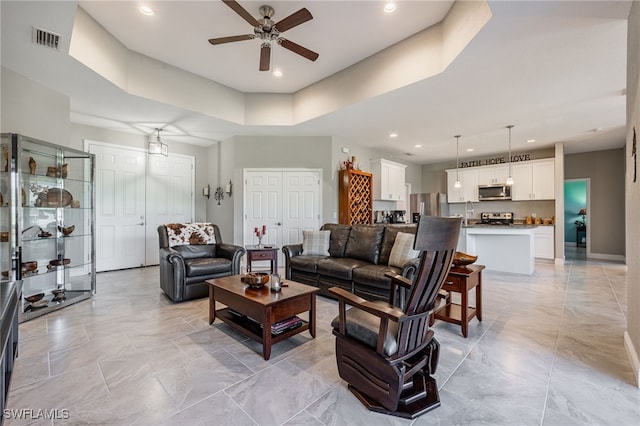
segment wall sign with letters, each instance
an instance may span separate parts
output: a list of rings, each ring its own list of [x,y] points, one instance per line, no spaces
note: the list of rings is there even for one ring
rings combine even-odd
[[[464,168],[484,166],[503,164],[508,164],[508,158],[504,157],[495,157],[487,159],[464,161],[460,161],[460,168]],[[511,156],[511,163],[529,161],[531,160],[531,154],[515,154]]]

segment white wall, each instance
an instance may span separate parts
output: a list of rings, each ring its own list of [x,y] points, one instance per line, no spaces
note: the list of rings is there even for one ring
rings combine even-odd
[[[626,249],[628,269],[627,282],[628,289],[627,300],[627,330],[625,334],[625,345],[634,370],[638,386],[640,387],[640,267],[638,263],[640,256],[640,225],[637,219],[640,208],[640,175],[634,183],[633,176],[634,167],[638,167],[638,159],[632,155],[633,141],[632,142],[634,126],[636,131],[636,139],[640,139],[640,2],[634,0],[628,20],[627,89],[627,108],[626,179],[626,213],[627,239]]]

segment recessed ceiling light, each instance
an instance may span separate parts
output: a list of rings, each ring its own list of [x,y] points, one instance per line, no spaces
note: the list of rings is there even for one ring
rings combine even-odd
[[[474,150],[474,148],[467,148],[466,151],[469,152],[473,152]]]
[[[283,74],[281,70],[279,69],[274,69],[273,71],[273,75],[277,77],[281,77]]]
[[[423,146],[421,144],[417,144],[416,143],[415,148],[420,148]]]
[[[391,138],[395,138],[398,137],[398,134],[396,133],[393,133],[389,134],[390,139]]]
[[[537,141],[534,139],[530,139],[525,142],[527,143],[533,143]]]
[[[139,11],[143,14],[147,16],[151,16],[154,15],[154,11],[149,7],[145,6],[141,6],[139,9]]]
[[[387,2],[384,7],[384,11],[387,13],[391,13],[396,10],[396,6],[395,2]]]

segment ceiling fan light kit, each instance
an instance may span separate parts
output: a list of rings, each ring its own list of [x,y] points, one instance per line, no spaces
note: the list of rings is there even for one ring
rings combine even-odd
[[[271,6],[266,5],[260,6],[259,13],[263,18],[259,20],[256,19],[237,2],[234,0],[223,0],[223,2],[233,10],[247,22],[254,27],[253,34],[249,34],[208,39],[209,43],[214,45],[247,40],[258,39],[262,41],[260,51],[259,71],[268,71],[270,68],[271,56],[271,43],[275,42],[282,47],[311,61],[315,61],[319,56],[319,54],[280,36],[280,34],[314,18],[311,14],[305,7],[275,23],[271,18],[275,12]]]

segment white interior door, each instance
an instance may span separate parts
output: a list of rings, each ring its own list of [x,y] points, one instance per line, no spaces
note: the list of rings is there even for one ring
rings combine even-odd
[[[265,225],[267,232],[262,241],[263,244],[279,246],[282,244],[282,234],[281,230],[282,212],[282,172],[278,171],[264,171],[262,172],[251,172],[247,174],[245,190],[245,222],[244,245],[253,245],[258,244],[258,238],[254,232],[255,228],[261,229]]]
[[[260,228],[264,225],[267,229],[267,233],[262,242],[266,244],[281,247],[287,244],[293,244],[302,242],[302,230],[316,230],[320,228],[321,194],[321,172],[317,170],[246,170],[245,174],[244,233],[244,245],[253,245],[259,242],[254,232],[255,228]],[[283,266],[283,254],[279,249],[278,254],[278,263]]]
[[[157,229],[160,224],[193,222],[194,213],[194,157],[168,154],[170,156],[148,155],[148,162],[146,201],[146,265],[155,265],[159,264],[158,251],[158,236]]]
[[[145,262],[145,152],[89,143],[89,151],[96,155],[95,187],[96,193],[96,271],[102,271],[143,266]]]
[[[315,171],[292,171],[290,172],[283,172],[283,194],[282,241],[281,245],[294,244],[302,242],[302,230],[318,230],[320,226],[320,179],[319,172]]]

